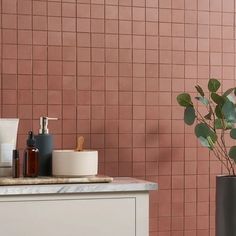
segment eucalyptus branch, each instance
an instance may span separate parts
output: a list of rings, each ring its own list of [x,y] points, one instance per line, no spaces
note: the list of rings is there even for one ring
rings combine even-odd
[[[229,173],[230,175],[231,171],[230,169],[221,158],[218,153],[218,151],[217,153],[214,149],[212,150],[217,159],[223,164]],[[226,160],[226,162],[227,162],[227,161]]]
[[[177,96],[177,101],[181,107],[185,107],[184,120],[187,125],[193,125],[197,121],[194,131],[196,136],[204,147],[206,147],[213,151],[214,156],[221,162],[228,172],[228,174],[232,174],[235,175],[236,169],[236,146],[231,146],[228,152],[227,148],[226,141],[225,137],[227,129],[231,130],[230,133],[231,138],[236,139],[236,128],[233,127],[233,123],[236,123],[236,109],[235,111],[236,104],[233,100],[228,97],[236,88],[231,88],[221,95],[217,92],[222,84],[216,79],[210,79],[207,86],[209,94],[206,97],[202,88],[198,84],[195,87],[199,95],[196,99],[203,104],[208,112],[206,116],[202,115],[198,110],[198,105],[195,106],[192,101],[190,94],[186,93],[182,93]]]

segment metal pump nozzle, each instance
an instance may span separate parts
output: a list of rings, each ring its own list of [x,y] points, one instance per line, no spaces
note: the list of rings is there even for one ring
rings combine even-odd
[[[39,134],[49,134],[48,125],[48,121],[51,120],[58,120],[58,118],[41,117],[40,117],[40,125]]]

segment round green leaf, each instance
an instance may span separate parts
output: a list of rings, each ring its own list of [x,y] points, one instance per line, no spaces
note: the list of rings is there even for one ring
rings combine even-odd
[[[229,151],[229,157],[233,159],[235,163],[236,161],[236,146],[232,146]]]
[[[191,106],[190,106],[186,107],[186,108],[184,112],[184,122],[188,125],[192,125],[194,122],[196,117],[195,113],[195,109]]]
[[[223,119],[224,117],[223,113],[222,112],[222,105],[218,104],[215,108],[215,113],[218,118]]]
[[[224,116],[225,119],[229,122],[231,122],[236,123],[236,112],[235,108],[234,103],[233,103],[227,99],[222,108],[222,112]]]
[[[215,92],[219,89],[221,84],[220,83],[217,79],[210,79],[208,83],[208,88],[210,92]]]
[[[236,128],[233,128],[232,130],[231,128],[230,135],[232,139],[236,139]]]
[[[179,94],[177,97],[177,102],[178,102],[180,106],[188,107],[189,106],[193,106],[193,104],[191,100],[191,96],[187,93],[181,93],[183,94]]]
[[[207,139],[206,138],[199,136],[201,137],[198,137],[199,142],[200,142],[203,147],[207,147],[210,148],[210,145]]]
[[[211,97],[213,101],[217,104],[224,104],[225,100],[225,98],[224,97],[217,94],[213,92],[212,94],[211,92]]]
[[[204,123],[200,123],[196,125],[195,130],[195,134],[198,138],[201,137],[208,139],[206,138],[209,136],[213,142],[215,142],[217,140],[217,136],[215,132]]]

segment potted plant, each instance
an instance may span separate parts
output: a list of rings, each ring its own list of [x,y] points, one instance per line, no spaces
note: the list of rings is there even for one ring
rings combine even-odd
[[[204,92],[201,86],[197,85],[195,87],[198,94],[195,98],[198,103],[205,107],[206,114],[202,114],[192,100],[190,94],[186,93],[182,93],[177,96],[177,101],[180,106],[184,107],[184,122],[188,125],[195,125],[194,133],[202,145],[212,151],[215,157],[219,160],[226,170],[227,174],[216,177],[216,236],[236,236],[236,179],[236,146],[228,146],[225,138],[229,135],[232,139],[236,139],[236,130],[235,126],[236,122],[236,104],[235,100],[236,92],[236,88],[231,88],[226,91],[221,93],[219,92],[221,84],[217,79],[210,79],[208,83],[208,89],[207,93]]]

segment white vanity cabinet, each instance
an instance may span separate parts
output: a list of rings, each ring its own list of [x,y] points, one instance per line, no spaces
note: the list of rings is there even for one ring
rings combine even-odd
[[[149,201],[148,191],[157,189],[157,184],[130,178],[115,178],[112,183],[84,184],[44,185],[28,186],[0,187],[0,229],[1,235],[8,236],[99,236],[148,236]]]

